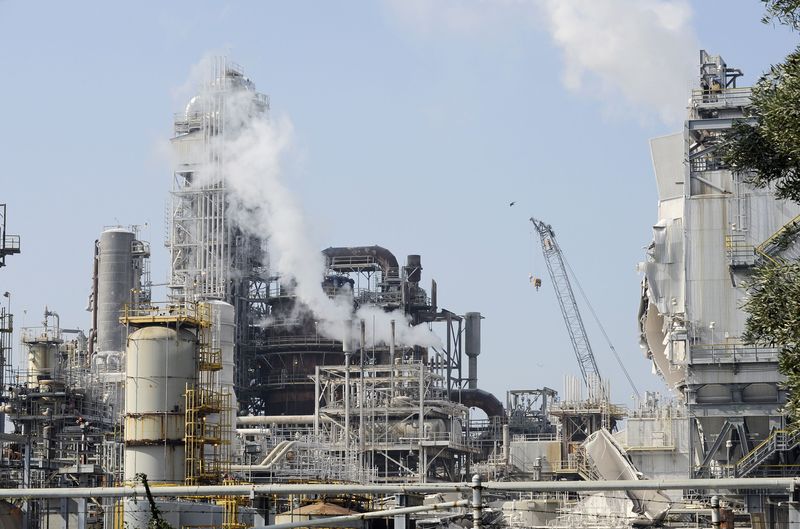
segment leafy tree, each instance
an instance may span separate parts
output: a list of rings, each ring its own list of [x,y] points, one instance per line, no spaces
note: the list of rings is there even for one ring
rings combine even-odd
[[[787,25],[796,30],[800,29],[800,0],[762,0],[766,8],[766,13],[762,19],[762,22],[767,23],[774,21]]]
[[[736,124],[726,136],[726,143],[722,150],[723,160],[733,168],[742,172],[746,181],[758,187],[775,186],[776,197],[800,202],[800,47],[788,56],[783,64],[772,67],[770,72],[759,80],[752,92],[752,105],[749,116],[754,119],[755,125],[744,120]]]
[[[788,400],[785,408],[790,417],[795,418],[800,417],[800,262],[786,262],[757,267],[748,284],[749,296],[743,307],[748,314],[743,340],[748,343],[780,348],[779,371],[787,377]],[[794,429],[800,428],[796,420],[793,424]]]
[[[142,482],[150,508],[151,513],[151,517],[145,529],[175,529],[164,520],[151,492],[146,473],[138,473],[134,476]]]
[[[749,118],[738,123],[726,134],[722,149],[723,160],[735,171],[739,171],[747,182],[756,187],[774,189],[776,197],[800,203],[800,47],[787,56],[784,62],[771,68],[754,86]],[[748,343],[780,347],[779,370],[786,378],[787,402],[785,409],[793,423],[791,428],[800,429],[800,322],[800,263],[780,261],[767,264],[756,268],[748,283],[749,297],[743,307],[748,314],[743,340]],[[800,30],[800,0],[762,0],[766,10],[762,22],[769,23],[774,21],[789,26],[794,30]]]

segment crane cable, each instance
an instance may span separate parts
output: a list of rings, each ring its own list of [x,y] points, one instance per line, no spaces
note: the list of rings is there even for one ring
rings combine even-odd
[[[568,270],[582,297],[589,309],[596,323],[600,329],[609,347],[626,377],[631,387],[636,395],[637,399],[641,400],[641,395],[628,372],[602,324],[599,319],[594,309],[585,293],[581,284],[569,263],[562,252],[561,256]]]

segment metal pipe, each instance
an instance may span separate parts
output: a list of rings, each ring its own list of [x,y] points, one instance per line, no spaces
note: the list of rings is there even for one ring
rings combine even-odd
[[[314,424],[315,420],[315,415],[272,415],[268,416],[245,416],[237,417],[237,425],[242,426],[248,425],[291,424]],[[324,416],[320,416],[319,420],[325,422],[331,422],[331,418]]]
[[[149,488],[153,497],[192,497],[215,496],[249,496],[255,494],[266,495],[315,494],[374,494],[464,492],[471,490],[469,484],[442,484],[436,483],[423,486],[407,485],[394,485],[296,484],[237,485],[189,486],[161,486]],[[146,492],[143,486],[124,486],[120,487],[30,488],[0,489],[0,499],[52,499],[65,497],[76,498],[95,498],[104,497],[119,498],[144,496]]]
[[[320,369],[318,365],[315,368],[315,375],[314,379],[315,385],[315,408],[313,421],[314,429],[315,441],[318,440],[319,432],[319,428],[320,420],[319,422],[320,408]]]
[[[418,426],[419,448],[420,453],[419,460],[419,482],[424,484],[426,480],[427,464],[425,460],[425,448],[423,444],[424,432],[424,402],[425,392],[424,365],[421,361],[418,366],[419,370],[419,393]]]
[[[390,400],[394,398],[395,388],[394,389],[395,383],[394,379],[395,369],[395,364],[396,344],[395,346],[396,338],[396,323],[393,318],[390,323],[391,337],[389,347],[390,345],[390,391],[389,398]]]
[[[789,491],[800,486],[800,478],[726,478],[722,479],[631,480],[593,481],[488,482],[482,482],[481,487],[485,490],[518,491],[568,491],[572,492],[634,490],[687,490],[698,489],[721,490],[729,489],[744,490],[765,489],[783,491]],[[252,494],[277,495],[300,494],[384,494],[409,493],[464,492],[472,490],[472,483],[428,483],[424,484],[392,484],[370,485],[338,484],[271,484],[195,486],[167,486],[151,487],[152,496],[165,497],[184,496],[188,497],[209,496],[248,496]],[[128,497],[145,495],[144,486],[124,486],[119,487],[31,488],[0,488],[0,499],[39,499],[69,497],[77,498],[100,497]]]
[[[470,504],[468,500],[459,500],[448,502],[411,507],[407,507],[347,515],[332,517],[320,518],[263,526],[257,526],[251,529],[292,529],[301,527],[318,526],[323,525],[332,527],[339,523],[353,521],[390,517],[396,515],[447,509],[466,506]]]
[[[359,457],[362,464],[362,469],[365,465],[365,456],[366,436],[364,410],[365,400],[364,402],[365,384],[365,370],[364,372],[366,337],[366,328],[365,319],[360,319],[360,367],[358,403],[359,407]]]
[[[98,318],[98,311],[97,307],[98,301],[98,277],[99,255],[99,239],[94,242],[93,270],[92,281],[91,328],[88,345],[88,354],[91,359],[93,357],[96,337]]]
[[[345,363],[345,373],[344,392],[343,396],[344,402],[344,432],[345,436],[344,440],[345,444],[345,460],[347,464],[349,464],[350,456],[350,377],[351,345],[349,341],[349,333],[346,333],[345,341],[343,343]]]
[[[473,512],[473,529],[481,529],[482,511],[483,509],[482,504],[481,477],[476,473],[472,478],[472,500],[471,504]]]
[[[711,525],[712,529],[720,529],[720,504],[719,497],[715,495],[711,499],[711,506],[712,510],[711,515]]]
[[[510,428],[508,424],[503,424],[502,429],[502,436],[503,448],[502,446],[503,463],[506,470],[508,469],[510,460]]]

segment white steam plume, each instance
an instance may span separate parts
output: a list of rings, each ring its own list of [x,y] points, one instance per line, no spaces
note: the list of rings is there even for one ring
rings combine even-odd
[[[697,54],[697,41],[690,27],[691,9],[686,0],[540,0],[552,39],[563,52],[564,60],[563,84],[571,91],[604,100],[621,95],[633,110],[643,113],[655,113],[666,123],[673,123],[682,119],[691,86],[692,70]]]
[[[280,274],[284,282],[291,283],[298,301],[314,314],[320,334],[332,339],[343,340],[348,336],[356,336],[355,332],[349,334],[347,328],[352,320],[365,319],[368,331],[367,345],[389,342],[390,336],[390,320],[396,320],[396,340],[399,345],[439,346],[442,342],[425,326],[410,326],[407,316],[400,310],[388,313],[376,307],[363,307],[353,314],[351,298],[346,297],[328,298],[321,285],[325,267],[323,256],[310,237],[302,211],[294,196],[282,179],[282,162],[291,148],[293,128],[288,118],[270,121],[262,114],[253,112],[252,101],[253,93],[244,89],[231,92],[226,97],[224,111],[224,138],[216,147],[223,161],[225,183],[231,219],[244,232],[268,240],[269,255],[272,271]],[[214,167],[210,166],[199,174],[198,184],[214,183],[219,177]]]
[[[682,121],[698,53],[698,44],[691,25],[692,9],[686,0],[383,0],[388,12],[410,35],[422,38],[440,38],[444,35],[467,36],[478,39],[488,39],[514,31],[546,30],[563,57],[562,82],[569,91],[601,102],[606,109],[617,115],[632,114],[639,122],[655,115],[669,125]]]

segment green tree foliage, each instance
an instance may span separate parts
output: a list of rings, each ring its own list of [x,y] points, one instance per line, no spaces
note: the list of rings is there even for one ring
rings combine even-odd
[[[748,182],[758,187],[774,186],[776,197],[800,202],[800,47],[780,65],[772,67],[770,73],[761,78],[753,89],[752,98],[751,118],[755,118],[755,125],[745,121],[736,124],[726,136],[722,152],[723,160],[735,170],[741,171]]]
[[[761,0],[765,4],[766,12],[761,22],[768,23],[775,21],[791,27],[796,30],[800,29],[800,0]]]
[[[761,78],[753,89],[749,119],[736,124],[726,136],[721,150],[723,159],[734,171],[739,171],[750,184],[762,188],[772,188],[778,198],[800,202],[800,47],[788,56],[782,64],[774,66]],[[743,340],[747,343],[780,348],[779,371],[786,377],[787,403],[785,409],[793,423],[793,428],[800,429],[800,324],[800,263],[780,261],[766,264],[755,269],[748,286],[749,296],[743,307],[748,314]],[[790,26],[793,30],[800,30],[800,0],[762,0],[766,10],[763,23],[776,22]]]
[[[147,499],[150,506],[151,517],[145,529],[175,529],[163,519],[152,494],[146,474],[142,473],[137,473],[135,476],[143,485],[145,489]]]
[[[780,348],[779,370],[787,379],[788,399],[785,409],[792,418],[800,417],[800,262],[787,262],[767,265],[757,268],[748,285],[749,296],[743,307],[748,313],[745,332],[743,338],[745,342],[764,346]],[[795,420],[792,426],[796,429],[800,428],[800,424]]]

